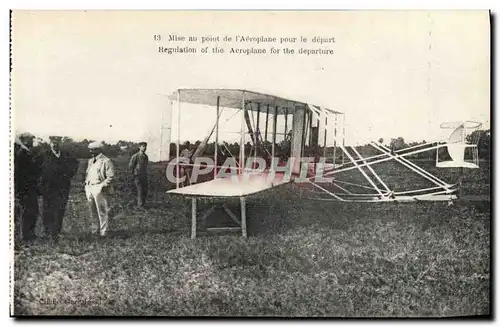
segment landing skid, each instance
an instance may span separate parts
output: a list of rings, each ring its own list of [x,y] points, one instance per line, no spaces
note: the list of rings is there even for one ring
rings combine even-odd
[[[451,194],[449,195],[432,195],[410,196],[406,196],[384,197],[385,198],[375,197],[343,198],[339,201],[346,202],[355,202],[372,203],[381,202],[385,203],[390,202],[410,202],[427,201],[436,202],[440,201],[447,202],[452,201],[457,199],[457,195]],[[334,201],[338,202],[338,199],[330,198],[326,198],[314,197],[309,199],[313,200],[322,201]]]

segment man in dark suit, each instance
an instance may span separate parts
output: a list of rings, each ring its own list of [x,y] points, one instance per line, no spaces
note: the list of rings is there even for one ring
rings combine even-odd
[[[35,230],[37,217],[39,212],[38,205],[38,191],[37,186],[40,173],[40,167],[39,162],[32,151],[34,135],[27,133],[22,133],[16,140],[14,160],[14,179],[15,209],[14,214],[16,230],[16,236],[21,236],[23,240],[30,241],[36,238]]]
[[[132,156],[129,163],[129,169],[133,177],[137,193],[137,206],[144,208],[147,196],[148,188],[148,183],[147,168],[149,159],[146,153],[147,145],[146,141],[139,143],[139,151]]]
[[[41,170],[40,189],[43,199],[43,222],[46,235],[56,241],[62,229],[62,224],[67,203],[71,184],[71,179],[75,174],[78,167],[77,160],[71,156],[66,151],[62,151],[60,145],[61,137],[50,137],[50,149],[44,155]]]

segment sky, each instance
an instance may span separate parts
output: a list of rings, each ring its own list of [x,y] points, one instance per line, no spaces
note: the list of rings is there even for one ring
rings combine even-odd
[[[12,19],[12,104],[13,128],[15,132],[29,131],[39,136],[62,135],[80,139],[97,139],[113,142],[122,140],[154,142],[160,138],[160,126],[176,125],[167,95],[180,88],[238,88],[278,95],[326,107],[346,113],[346,144],[364,144],[370,140],[402,136],[408,141],[433,140],[444,135],[438,125],[448,121],[467,120],[480,121],[489,129],[490,111],[490,33],[488,11],[380,11],[268,12],[68,11],[14,11]],[[167,41],[169,34],[201,36],[274,36],[335,38],[334,55],[325,56],[271,55],[260,56],[240,55],[167,54],[158,52],[158,46],[170,47],[177,45]],[[181,126],[181,140],[201,140],[211,128],[215,119],[213,108],[182,105]],[[319,48],[311,42],[304,44],[289,44],[294,48]],[[230,131],[239,130],[239,119],[232,119],[236,122],[227,126]],[[152,36],[163,35],[163,41],[157,43]],[[252,44],[233,44],[249,48]]]

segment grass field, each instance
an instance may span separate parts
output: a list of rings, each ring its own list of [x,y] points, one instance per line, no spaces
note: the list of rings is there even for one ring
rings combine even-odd
[[[194,240],[190,240],[190,206],[188,200],[164,194],[167,187],[163,167],[156,165],[151,166],[150,209],[142,211],[128,205],[133,199],[125,174],[126,160],[115,160],[118,172],[109,237],[99,239],[90,236],[90,224],[83,191],[83,161],[75,179],[64,223],[64,236],[57,245],[42,241],[15,251],[14,315],[118,315],[217,316],[344,317],[420,317],[490,315],[490,202],[456,202],[450,206],[446,203],[372,204],[321,202],[300,199],[295,185],[286,185],[247,199],[249,238],[244,239],[238,234],[215,235],[206,233]],[[488,194],[490,180],[488,163],[482,163],[482,169],[467,172],[466,194]],[[386,170],[396,175],[395,185],[408,183],[406,176],[393,167]]]

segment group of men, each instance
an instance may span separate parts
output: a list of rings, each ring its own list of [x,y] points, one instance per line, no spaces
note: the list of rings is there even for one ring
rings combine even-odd
[[[35,137],[29,133],[24,133],[16,138],[14,164],[15,224],[19,236],[28,241],[36,238],[35,230],[37,218],[39,213],[38,197],[42,195],[43,203],[43,209],[42,216],[45,233],[48,238],[57,240],[61,231],[64,214],[70,191],[71,181],[78,167],[77,161],[66,152],[61,150],[60,145],[61,138],[55,137],[50,137],[50,150],[38,156],[33,151],[33,141]]]
[[[15,206],[14,210],[16,238],[30,241],[36,239],[35,228],[39,213],[38,197],[42,196],[43,202],[42,219],[46,237],[53,240],[57,241],[61,232],[63,220],[69,196],[72,178],[76,174],[78,167],[78,161],[66,151],[61,150],[61,137],[50,137],[50,149],[42,154],[35,154],[33,150],[34,135],[24,132],[15,139],[14,168],[14,184]],[[109,222],[109,209],[108,200],[113,189],[112,184],[115,174],[113,162],[103,154],[103,142],[93,142],[88,145],[91,156],[87,164],[84,189],[92,221],[92,229],[93,233],[103,236],[107,233]],[[147,175],[148,157],[146,153],[147,145],[144,141],[139,144],[139,151],[131,157],[129,165],[130,172],[134,179],[137,192],[137,206],[144,208],[147,196],[148,182]]]

